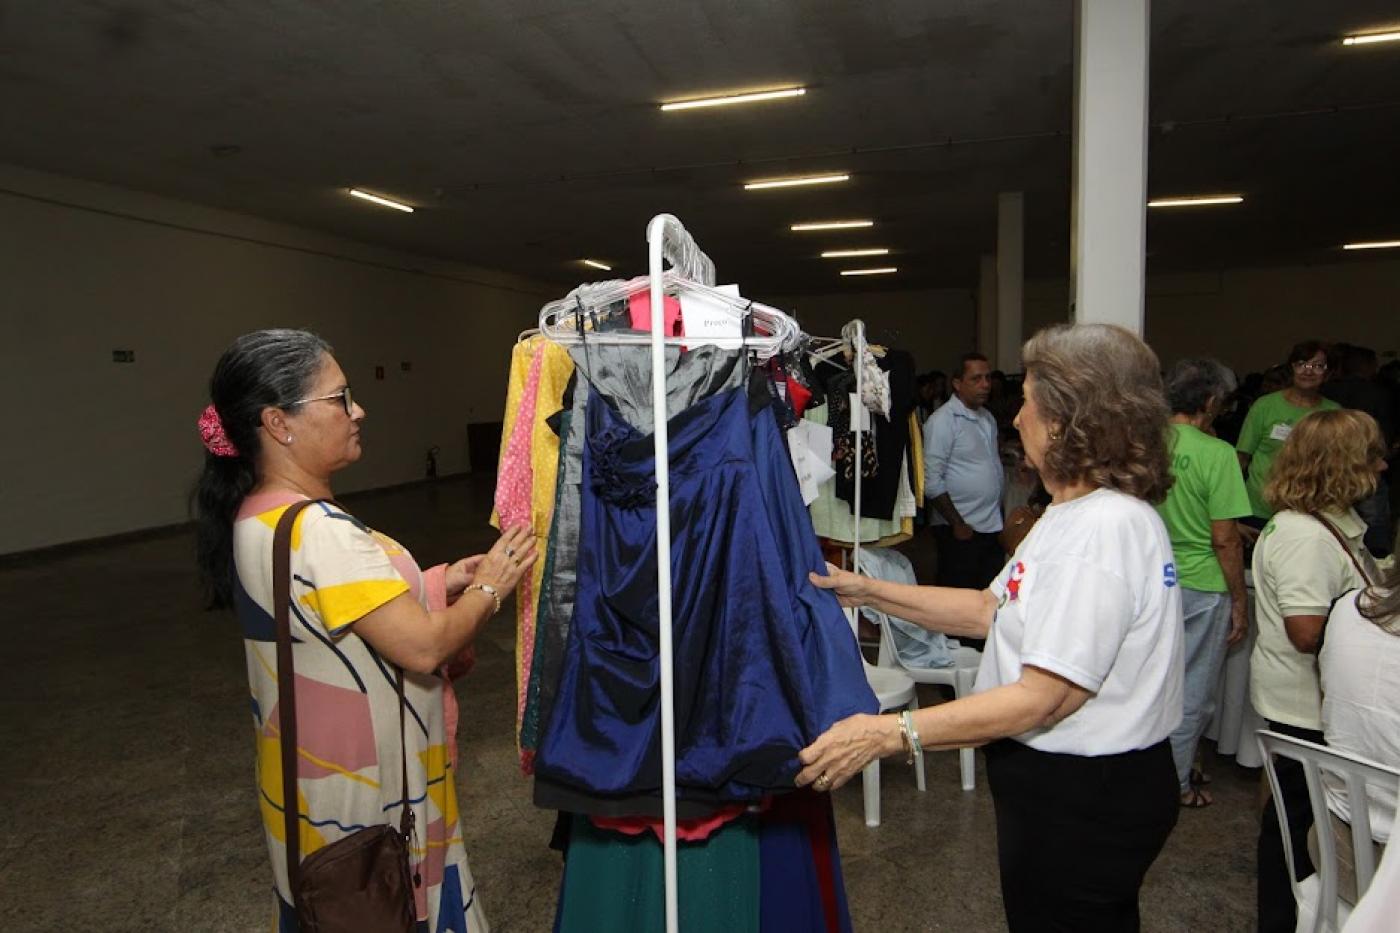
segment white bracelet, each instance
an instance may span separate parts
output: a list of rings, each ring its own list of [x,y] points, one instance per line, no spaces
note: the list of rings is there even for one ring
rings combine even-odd
[[[502,607],[502,600],[496,587],[490,584],[481,583],[479,584],[471,584],[464,589],[464,593],[472,591],[479,591],[487,595],[493,599],[494,603],[494,609],[492,615],[499,613]]]

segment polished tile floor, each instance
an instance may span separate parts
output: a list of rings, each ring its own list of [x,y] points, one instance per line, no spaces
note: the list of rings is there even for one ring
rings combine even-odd
[[[180,932],[268,930],[270,873],[262,844],[253,784],[252,743],[240,640],[232,618],[200,611],[188,534],[174,533],[150,539],[0,563],[0,605],[4,605],[4,672],[0,691],[0,931]],[[929,755],[926,794],[916,792],[911,768],[894,761],[882,769],[883,826],[865,828],[859,781],[834,795],[848,891],[856,931],[994,931],[1003,929],[992,808],[980,767],[976,791],[961,792],[955,753]],[[528,783],[518,775],[513,746],[513,632],[508,611],[478,640],[478,668],[458,686],[462,709],[460,795],[467,849],[493,928],[501,933],[549,931],[560,870],[559,856],[546,847],[554,818],[530,804]],[[1216,806],[1185,812],[1143,890],[1144,930],[1165,932],[1251,930],[1258,776],[1224,760],[1210,762]],[[349,498],[351,510],[408,544],[424,564],[479,551],[489,543],[490,482],[476,477]],[[923,541],[907,546],[924,570]]]

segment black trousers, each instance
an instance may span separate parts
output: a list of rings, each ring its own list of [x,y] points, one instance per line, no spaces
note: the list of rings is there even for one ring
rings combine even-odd
[[[986,747],[988,776],[996,811],[1002,894],[1010,933],[1136,933],[1140,928],[1138,897],[1143,878],[1175,826],[1179,812],[1177,779],[1168,741],[1143,750],[1095,758],[1042,752],[1008,738]]]
[[[1263,812],[1257,846],[1257,904],[1259,933],[1293,933],[1296,926],[1296,904],[1289,879],[1276,802],[1271,796]],[[1275,764],[1281,795],[1288,810],[1290,839],[1298,881],[1314,872],[1307,846],[1307,837],[1314,819],[1303,766],[1291,758],[1277,757]],[[1325,744],[1322,732],[1267,720],[1269,730],[1318,744]]]
[[[1007,558],[994,533],[974,532],[973,537],[966,541],[957,540],[950,526],[937,524],[933,529],[937,551],[937,585],[942,586],[981,589],[986,588],[1006,564]]]
[[[1006,564],[1007,556],[997,539],[997,534],[976,532],[968,541],[957,540],[950,525],[935,525],[933,529],[937,551],[937,586],[983,589],[988,586]],[[959,636],[958,642],[981,651],[985,645],[985,640]]]

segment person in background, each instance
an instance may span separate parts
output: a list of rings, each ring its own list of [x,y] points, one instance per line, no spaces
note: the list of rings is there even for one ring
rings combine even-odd
[[[1265,395],[1285,389],[1292,383],[1291,367],[1285,363],[1270,367],[1262,374],[1259,387],[1259,397]]]
[[[1400,563],[1393,564],[1384,580],[1345,595],[1334,604],[1327,621],[1326,638],[1318,660],[1323,694],[1322,729],[1327,745],[1344,753],[1400,770],[1400,641]],[[1352,847],[1351,816],[1344,783],[1324,770],[1323,780],[1339,866],[1339,895],[1352,905],[1358,900]],[[1368,784],[1371,823],[1377,865],[1392,832],[1397,801],[1393,789]],[[1309,852],[1317,862],[1315,828],[1309,839]]]
[[[1376,420],[1388,451],[1393,450],[1396,438],[1396,413],[1393,392],[1378,380],[1378,360],[1375,351],[1370,348],[1343,343],[1334,350],[1338,361],[1336,377],[1323,385],[1322,391],[1325,396],[1343,407],[1366,412]],[[1390,495],[1386,477],[1382,475],[1375,494],[1357,506],[1358,513],[1367,524],[1366,545],[1373,555],[1382,558],[1391,552],[1392,539],[1391,534]]]
[[[812,575],[813,583],[835,591],[846,606],[870,605],[935,631],[988,638],[972,696],[902,714],[852,717],[837,723],[801,753],[797,784],[823,791],[841,787],[877,757],[985,743],[988,778],[996,811],[998,855],[1004,908],[1010,933],[1052,930],[1081,932],[1138,930],[1140,885],[1179,817],[1176,779],[1167,738],[1179,723],[1182,703],[1181,605],[1167,532],[1153,507],[1170,485],[1166,405],[1157,357],[1136,335],[1109,324],[1079,324],[1048,327],[1025,344],[1025,402],[1015,421],[1027,454],[1053,501],[991,588],[978,591],[907,585],[866,578],[829,566],[827,576]],[[915,859],[896,868],[911,891],[928,866]]]
[[[935,370],[918,376],[916,388],[916,408],[920,424],[924,424],[927,420],[948,399],[947,376],[941,371]]]
[[[924,428],[925,495],[934,508],[932,518],[938,558],[937,581],[940,586],[984,589],[1004,564],[1004,556],[996,537],[1002,529],[1001,505],[1003,478],[996,421],[985,406],[990,392],[990,365],[980,353],[963,354],[952,380],[954,395],[930,417]]]
[[[1244,638],[1248,625],[1242,542],[1235,520],[1250,515],[1250,503],[1233,449],[1228,444],[1210,435],[1212,421],[1234,389],[1233,373],[1213,359],[1185,359],[1175,365],[1166,379],[1166,392],[1171,411],[1172,488],[1157,509],[1170,535],[1181,594],[1185,653],[1185,669],[1182,722],[1170,737],[1182,807],[1201,808],[1213,802],[1209,792],[1191,782],[1197,745],[1213,713],[1214,694],[1227,648]]]
[[[296,516],[291,536],[293,658],[298,751],[296,801],[285,800],[279,721],[285,706],[279,690],[272,559],[274,532],[285,509],[299,500],[332,500],[331,476],[361,458],[361,427],[365,416],[327,342],[306,330],[261,330],[239,337],[220,357],[210,381],[211,402],[198,421],[207,454],[193,497],[197,513],[197,561],[212,608],[233,608],[242,629],[256,747],[256,770],[265,843],[271,862],[276,900],[275,931],[297,933],[298,922],[288,881],[284,806],[298,807],[302,859],[370,825],[399,822],[405,805],[413,814],[412,870],[422,879],[415,892],[419,928],[442,930],[487,929],[459,829],[449,710],[441,668],[469,645],[536,560],[530,528],[509,528],[486,553],[423,571],[403,546],[367,527],[332,501],[316,502]],[[396,681],[400,675],[409,720],[403,728]]]
[[[1252,561],[1258,634],[1250,660],[1250,700],[1270,730],[1319,744],[1323,742],[1320,689],[1316,659],[1329,609],[1337,598],[1375,579],[1375,563],[1362,543],[1366,528],[1353,507],[1374,493],[1377,477],[1385,467],[1379,430],[1373,419],[1361,411],[1339,410],[1313,412],[1296,423],[1273,464],[1265,492],[1271,507],[1277,510],[1258,538]],[[1258,865],[1257,907],[1260,933],[1293,931],[1296,912],[1274,800],[1264,810],[1257,847]],[[1288,809],[1291,846],[1300,879],[1313,872],[1305,841],[1313,816],[1301,764],[1282,758],[1276,764],[1280,792]]]
[[[1246,523],[1261,529],[1274,512],[1264,493],[1274,460],[1297,423],[1312,411],[1335,409],[1341,407],[1321,394],[1321,388],[1329,369],[1328,357],[1324,346],[1319,341],[1309,340],[1293,346],[1288,358],[1292,382],[1287,388],[1263,395],[1250,407],[1236,445],[1241,468],[1247,471],[1247,486],[1252,513]]]

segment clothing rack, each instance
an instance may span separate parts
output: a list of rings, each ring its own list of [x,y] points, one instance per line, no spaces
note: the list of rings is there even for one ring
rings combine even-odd
[[[834,348],[849,348],[852,353],[852,367],[855,372],[855,393],[858,405],[864,408],[863,387],[863,356],[867,347],[865,325],[861,319],[855,318],[842,328],[842,338],[814,338],[817,344],[826,348],[824,354]],[[852,552],[851,571],[858,574],[861,548],[860,521],[862,513],[862,432],[858,429],[862,418],[861,414],[853,409],[851,415],[855,439],[854,454],[854,495],[853,508],[856,521]],[[859,611],[855,609],[848,609],[847,614],[854,628]]]
[[[645,279],[618,280],[579,287],[564,300],[547,304],[540,314],[539,333],[557,343],[649,344],[651,349],[652,400],[656,495],[657,577],[663,823],[663,857],[666,933],[678,933],[674,687],[669,460],[665,347],[706,343],[746,350],[768,357],[800,345],[803,336],[795,320],[777,309],[715,291],[715,267],[675,215],[659,214],[647,226],[649,276]],[[675,337],[666,335],[664,302],[667,291],[678,287],[699,292],[741,315],[759,321],[769,333],[738,338]],[[617,333],[595,330],[587,302],[612,300],[639,292],[644,285],[649,289],[651,334]]]

